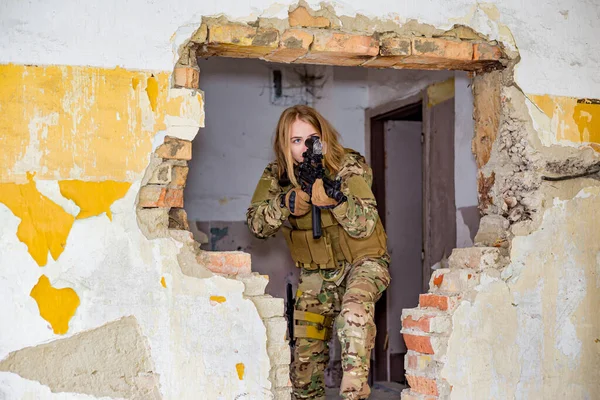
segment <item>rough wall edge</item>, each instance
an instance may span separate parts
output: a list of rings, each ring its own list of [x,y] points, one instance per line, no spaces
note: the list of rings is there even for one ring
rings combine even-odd
[[[517,53],[508,49],[503,44],[488,38],[465,25],[455,24],[450,30],[443,30],[412,20],[400,25],[397,21],[371,18],[358,14],[353,17],[336,17],[334,7],[322,2],[320,10],[313,10],[302,1],[296,5],[292,5],[288,14],[289,19],[259,18],[252,22],[242,22],[238,20],[231,20],[223,15],[215,17],[203,17],[200,26],[191,36],[179,41],[177,66],[197,69],[196,58],[223,55],[231,57],[260,58],[270,61],[281,61],[275,57],[271,59],[277,52],[289,50],[286,43],[279,40],[269,43],[269,47],[265,50],[263,41],[250,43],[249,40],[263,32],[270,30],[277,32],[280,37],[294,30],[306,30],[319,37],[330,34],[349,35],[359,37],[372,37],[378,44],[375,49],[376,57],[365,59],[361,62],[348,64],[348,54],[344,57],[329,57],[324,62],[315,61],[313,57],[298,57],[291,59],[286,59],[282,62],[321,63],[332,65],[357,65],[400,68],[484,70],[503,68],[510,59],[516,58]],[[412,40],[423,39],[437,43],[433,53],[403,54],[399,59],[397,55],[386,57],[377,48],[381,47],[383,39],[391,36]],[[220,39],[213,38],[212,31],[217,29],[221,33],[228,27],[241,30],[245,33],[232,36],[217,35]],[[469,52],[461,55],[456,46],[461,43],[473,47]],[[297,21],[294,14],[304,9],[304,20]],[[383,63],[369,63],[376,58],[382,59]],[[321,24],[323,17],[330,22],[325,25]],[[312,44],[307,50],[309,55],[313,51]],[[330,50],[334,53],[340,50]],[[316,22],[315,18],[322,19]]]
[[[98,327],[79,332],[69,337],[13,351],[0,364],[0,371],[13,372],[26,379],[37,381],[55,393],[66,392],[82,393],[97,396],[110,396],[127,397],[133,399],[161,399],[158,376],[154,371],[155,367],[152,358],[148,339],[144,336],[135,316],[129,315],[106,323]],[[106,368],[105,362],[111,363],[104,357],[111,354],[121,359],[110,368]],[[130,359],[129,352],[138,355],[138,359]],[[129,345],[130,347],[122,348],[118,346]],[[110,340],[101,340],[110,336]]]

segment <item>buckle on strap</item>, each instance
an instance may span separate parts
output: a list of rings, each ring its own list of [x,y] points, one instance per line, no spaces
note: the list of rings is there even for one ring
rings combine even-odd
[[[294,320],[304,321],[323,325],[328,327],[333,322],[332,318],[328,316],[324,316],[320,314],[304,311],[294,310]]]
[[[331,327],[333,323],[333,318],[329,316],[325,316],[315,313],[304,311],[294,310],[294,314],[293,317],[295,322],[294,327],[294,338],[306,338],[327,341],[331,338],[332,331]],[[302,321],[308,324],[299,325],[298,321]]]
[[[325,316],[315,313],[304,311],[294,310],[293,318],[295,322],[294,327],[294,337],[304,337],[322,340],[328,340],[331,335],[331,327],[333,323],[333,318],[329,316]],[[307,325],[299,325],[297,321],[302,321],[308,323]]]
[[[331,337],[331,329],[328,328],[318,329],[314,326],[308,325],[294,325],[294,338],[304,338],[315,339],[324,341],[328,341]]]

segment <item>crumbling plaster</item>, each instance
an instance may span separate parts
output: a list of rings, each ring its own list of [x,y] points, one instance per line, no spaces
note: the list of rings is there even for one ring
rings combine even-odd
[[[493,398],[513,389],[517,398],[525,398],[539,388],[550,395],[560,393],[571,398],[597,397],[597,347],[598,320],[592,314],[596,305],[598,274],[597,222],[592,216],[598,204],[597,180],[589,179],[574,198],[568,199],[572,184],[542,182],[541,175],[579,172],[591,169],[599,157],[591,148],[543,147],[527,111],[525,93],[599,98],[600,78],[590,72],[597,63],[599,42],[591,40],[598,6],[587,2],[570,5],[570,10],[504,1],[493,4],[452,3],[399,3],[394,5],[378,0],[370,2],[365,14],[382,16],[388,13],[406,29],[430,35],[460,22],[503,43],[510,56],[520,55],[514,78],[516,85],[502,90],[503,112],[498,140],[494,142],[489,163],[481,169],[484,176],[496,175],[489,189],[490,204],[483,210],[497,225],[482,222],[481,237],[487,240],[499,232],[511,253],[512,263],[500,274],[484,273],[471,301],[465,300],[454,315],[444,377],[454,386],[454,398]],[[188,398],[199,392],[227,399],[244,392],[263,396],[270,388],[265,328],[253,303],[243,297],[244,284],[207,273],[205,280],[183,275],[176,260],[183,241],[163,237],[150,241],[140,233],[133,211],[146,158],[136,156],[133,164],[112,170],[132,185],[125,197],[111,204],[112,222],[104,214],[75,221],[64,250],[57,261],[49,260],[43,271],[54,287],[72,287],[82,300],[66,335],[94,328],[133,312],[149,342],[165,398]],[[203,4],[181,1],[165,5],[140,0],[116,7],[112,3],[75,4],[62,14],[63,4],[56,1],[1,5],[0,24],[16,28],[0,38],[0,63],[90,65],[171,71],[179,46],[197,29],[201,15],[227,14],[239,20],[287,15],[288,5],[269,6],[267,1],[257,1],[253,9],[233,2]],[[20,220],[5,206],[0,204],[1,278],[3,303],[18,304],[13,308],[2,308],[2,319],[13,329],[0,332],[1,356],[57,338],[39,315],[35,302],[28,294],[42,274],[16,233]],[[23,183],[25,172],[32,168],[64,178],[83,178],[90,172],[93,180],[110,176],[92,162],[87,169],[42,169],[39,137],[44,139],[43,125],[56,125],[55,115],[49,113],[36,120],[32,109],[29,121],[39,136],[30,150],[18,140],[10,148],[22,157],[9,161],[10,171],[2,181]],[[334,7],[342,27],[350,21],[344,15],[353,15],[352,4]],[[148,154],[155,131],[148,131],[142,139],[140,154]],[[50,175],[39,184],[56,195],[57,178]],[[566,35],[556,40],[548,40],[545,29],[549,25]],[[471,357],[471,363],[452,370],[459,357]],[[506,325],[497,325],[502,320],[488,317],[494,309],[506,318]],[[63,197],[59,200],[74,216],[79,211]],[[511,67],[502,79],[506,87],[513,84]],[[75,99],[67,107],[86,105],[83,98]],[[515,359],[521,374],[504,363]],[[360,29],[367,21],[361,16],[353,23]],[[240,379],[239,359],[244,363],[244,380]],[[2,373],[3,381],[15,382],[14,376]],[[80,24],[78,34],[73,36],[73,20]],[[543,331],[541,342],[529,342]],[[569,45],[576,40],[587,45]],[[30,90],[31,82],[19,90]],[[47,19],[50,10],[57,18]]]
[[[597,309],[600,299],[599,227],[600,187],[596,181],[589,180],[575,196],[563,192],[564,199],[554,190],[543,190],[555,199],[544,213],[539,229],[529,235],[515,237],[512,241],[511,262],[500,275],[482,277],[474,302],[465,301],[458,307],[453,316],[453,330],[448,347],[447,362],[441,374],[453,387],[451,399],[525,399],[548,398],[591,399],[600,397],[599,372],[600,368],[599,347],[600,318]]]
[[[494,78],[501,81],[500,97],[502,106],[499,117],[497,138],[491,147],[489,159],[479,171],[485,176],[493,177],[482,208],[485,214],[475,241],[478,245],[505,247],[510,253],[510,264],[500,271],[490,270],[483,272],[478,286],[466,296],[453,315],[453,329],[449,339],[446,363],[440,374],[452,387],[451,399],[560,398],[586,399],[599,397],[600,389],[598,382],[598,333],[600,329],[600,319],[595,311],[600,301],[598,293],[599,251],[598,237],[600,230],[597,210],[600,204],[600,180],[596,174],[576,179],[555,182],[543,180],[544,176],[555,177],[597,170],[600,155],[588,146],[574,146],[544,145],[540,137],[545,133],[535,129],[533,125],[547,124],[551,116],[530,112],[525,95],[509,83],[507,72]]]
[[[94,65],[112,68],[117,65],[132,69],[170,70],[175,60],[173,49],[187,39],[198,26],[202,16],[225,14],[236,20],[252,21],[258,18],[286,18],[291,1],[277,3],[267,0],[259,0],[244,4],[234,1],[206,2],[200,3],[188,0],[178,0],[166,3],[137,0],[121,4],[106,2],[79,3],[67,6],[58,0],[48,2],[6,3],[0,7],[0,25],[10,28],[0,39],[0,62],[69,65]],[[593,73],[595,66],[599,64],[600,42],[585,38],[593,38],[598,5],[592,2],[578,2],[559,7],[551,2],[515,2],[506,0],[484,3],[464,0],[449,2],[441,0],[426,2],[395,2],[376,0],[366,3],[356,0],[339,3],[333,2],[331,6],[339,16],[353,16],[357,14],[384,19],[388,17],[402,25],[415,21],[443,30],[451,28],[454,23],[464,24],[514,49],[518,48],[521,59],[516,71],[516,80],[526,93],[596,97],[600,89],[600,77]],[[319,1],[309,1],[310,6],[319,10]],[[548,36],[548,29],[552,30],[553,36]]]
[[[0,314],[3,324],[12,328],[0,330],[0,360],[12,351],[52,340],[57,336],[40,316],[35,301],[30,297],[28,288],[33,287],[41,273],[45,274],[55,286],[73,288],[81,299],[81,304],[70,322],[68,335],[98,327],[124,315],[134,315],[149,342],[163,398],[194,398],[197,393],[211,393],[217,398],[230,399],[242,393],[254,393],[259,399],[270,389],[265,327],[252,301],[243,297],[244,283],[215,276],[204,280],[183,275],[177,261],[182,245],[173,239],[157,239],[150,241],[139,231],[133,207],[140,184],[134,184],[126,196],[112,205],[113,222],[103,215],[78,221],[73,226],[66,248],[57,263],[52,261],[41,271],[15,234],[19,220],[5,207],[0,205],[2,249],[1,254],[3,277],[1,281],[0,302],[15,307],[3,307]],[[245,379],[239,380],[235,366],[238,362],[245,364]],[[220,304],[211,301],[210,296],[221,296],[226,300]],[[161,277],[165,277],[166,289],[161,284]]]
[[[168,73],[141,72],[80,67],[45,67],[8,65],[0,67],[0,75],[12,75],[14,90],[6,86],[0,93],[0,107],[17,107],[12,114],[3,114],[4,133],[0,140],[17,154],[24,154],[31,136],[49,162],[45,164],[38,159],[21,159],[11,169],[10,152],[3,152],[1,193],[13,196],[0,202],[0,303],[11,306],[1,307],[0,316],[4,329],[0,329],[0,361],[13,352],[16,358],[27,346],[36,352],[39,345],[93,330],[127,315],[135,316],[141,334],[147,342],[162,398],[196,398],[197,393],[208,393],[208,398],[229,399],[244,393],[257,398],[269,397],[271,386],[267,340],[268,332],[253,300],[246,298],[264,293],[265,279],[234,280],[215,275],[198,264],[190,247],[190,236],[178,231],[150,240],[141,231],[136,216],[136,202],[152,148],[158,149],[167,134],[191,140],[203,122],[203,100],[201,92],[169,88]],[[36,376],[34,365],[25,365],[20,372],[28,377],[40,376],[48,388],[14,377],[12,364],[3,364],[1,398],[20,398],[20,393],[50,397],[47,393],[64,391],[56,368],[42,369]],[[42,301],[52,301],[52,294],[34,299],[30,293],[41,277],[57,290],[77,294],[75,314],[59,320],[61,329],[52,331],[55,320],[44,315]],[[53,131],[35,129],[27,132],[27,121],[53,113],[67,121],[53,126]],[[96,376],[101,377],[112,368],[116,376],[129,376],[117,360],[104,365]],[[261,306],[276,315],[283,307],[264,299]],[[51,145],[44,144],[51,132],[61,138]],[[98,390],[111,385],[110,379],[99,378]],[[118,350],[133,358],[135,349],[125,346]],[[58,301],[51,308],[60,313],[66,307]],[[59,214],[69,218],[69,225],[58,223]],[[86,398],[78,394],[55,396],[55,398]],[[99,136],[91,136],[85,129],[92,125]],[[25,235],[17,235],[22,224],[28,227]],[[89,394],[101,395],[95,388],[86,386]],[[38,364],[44,366],[44,357],[38,357]],[[55,239],[65,226],[66,234]],[[43,101],[44,91],[51,101]]]

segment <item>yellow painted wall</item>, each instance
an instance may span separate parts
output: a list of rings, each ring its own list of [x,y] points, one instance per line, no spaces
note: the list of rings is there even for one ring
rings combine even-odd
[[[64,249],[75,218],[37,190],[35,180],[57,180],[63,197],[73,200],[80,208],[79,219],[106,213],[107,218],[112,219],[110,207],[116,200],[125,196],[134,179],[140,179],[148,163],[155,134],[173,124],[203,125],[203,96],[183,90],[170,90],[170,72],[152,72],[69,66],[28,66],[8,64],[0,66],[0,186],[0,201],[21,219],[17,233],[19,240],[27,245],[29,252],[39,266],[47,265],[48,251],[56,261]]]
[[[169,72],[157,73],[127,70],[120,68],[111,69],[67,66],[26,66],[9,64],[0,66],[0,145],[0,182],[26,182],[26,172],[36,172],[36,179],[62,180],[67,179],[131,181],[140,175],[147,165],[153,137],[158,131],[166,128],[165,115],[180,116],[191,108],[188,103],[202,99],[169,96]]]
[[[68,330],[68,325],[76,310],[80,303],[79,297],[75,291],[70,288],[62,288],[58,289],[53,287],[50,283],[49,279],[43,274],[37,283],[30,292],[30,296],[37,302],[40,314],[44,319],[50,323],[55,334],[65,334]]]
[[[21,221],[17,229],[17,236],[21,242],[26,244],[29,252],[39,266],[46,266],[49,252],[54,260],[58,260],[66,245],[67,239],[75,218],[58,205],[38,191],[32,175],[28,175],[29,182],[25,184],[5,183],[0,183],[0,203],[5,204]]]
[[[600,102],[597,100],[545,95],[529,95],[530,100],[552,120],[552,127],[555,132],[557,141],[565,140],[576,143],[593,143],[600,144]]]
[[[72,200],[80,207],[80,211],[76,219],[81,219],[106,213],[107,217],[112,221],[112,216],[110,208],[113,202],[125,196],[131,185],[129,182],[104,181],[100,182],[89,182],[78,180],[59,181],[60,192],[64,197]]]

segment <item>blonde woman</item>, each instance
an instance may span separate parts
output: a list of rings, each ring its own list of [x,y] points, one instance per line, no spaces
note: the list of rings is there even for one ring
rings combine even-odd
[[[324,117],[311,107],[300,105],[285,109],[279,120],[274,141],[276,160],[267,165],[260,179],[247,212],[248,227],[259,238],[271,237],[281,228],[295,263],[301,270],[294,312],[294,332],[295,344],[291,375],[294,399],[324,399],[324,373],[329,357],[328,343],[334,322],[341,343],[343,376],[339,394],[345,399],[367,399],[370,391],[367,381],[370,364],[370,355],[375,340],[374,305],[390,282],[388,267],[390,259],[387,251],[386,236],[377,211],[375,198],[371,190],[372,172],[362,155],[341,145],[338,133]],[[326,150],[323,160],[326,176],[313,182],[311,197],[298,184],[297,167],[303,160],[307,139],[314,136],[318,137]],[[312,237],[312,205],[321,209],[322,236],[317,240]],[[336,179],[340,179],[342,196],[339,202],[328,196],[324,188]]]

